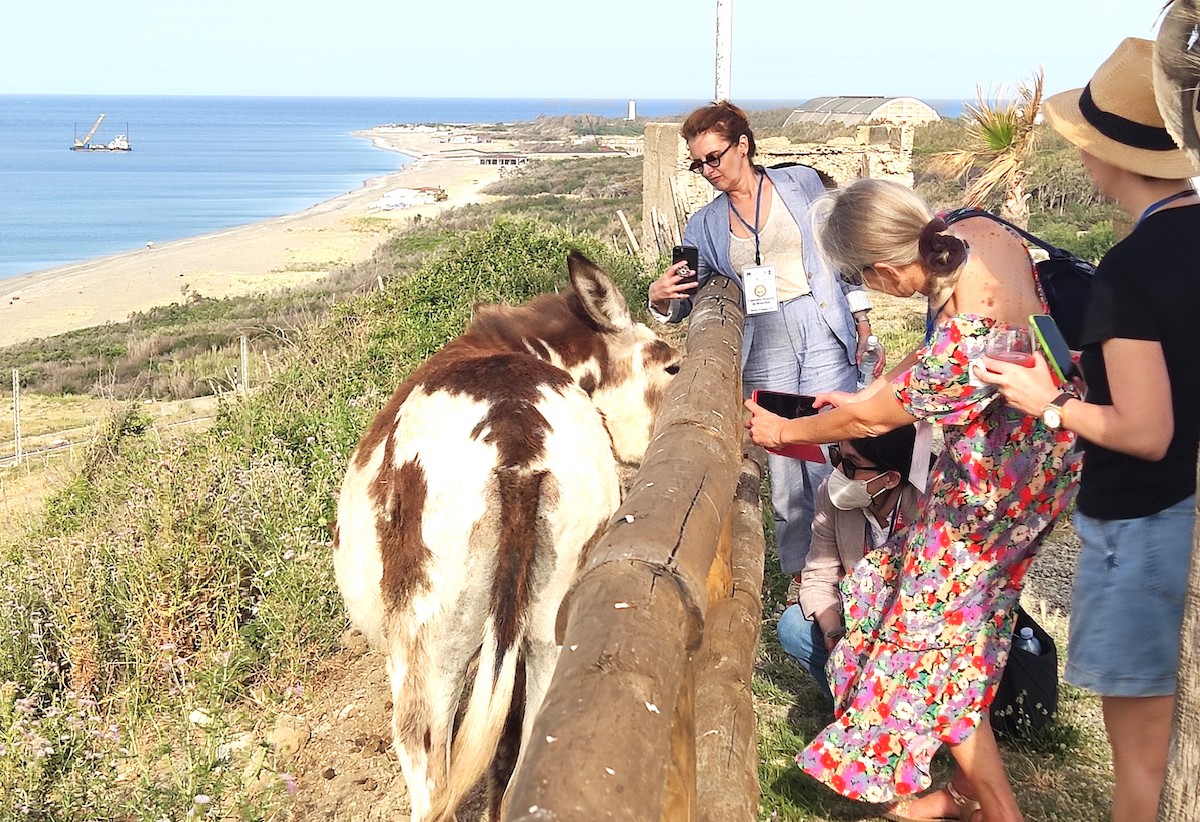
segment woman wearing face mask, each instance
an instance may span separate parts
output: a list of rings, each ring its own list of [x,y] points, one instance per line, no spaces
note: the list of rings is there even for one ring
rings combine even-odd
[[[908,481],[915,437],[915,426],[905,426],[878,437],[847,440],[828,447],[834,470],[817,491],[811,546],[804,566],[798,604],[789,606],[780,617],[777,630],[782,648],[808,670],[824,693],[832,699],[825,667],[830,652],[845,632],[842,601],[838,586],[842,578],[871,550],[882,547],[888,539],[913,520],[920,494]]]
[[[1079,478],[1073,435],[1046,417],[1028,415],[1003,401],[995,387],[970,379],[970,364],[992,332],[1027,327],[1030,314],[1046,313],[1028,251],[1019,239],[987,218],[968,218],[948,227],[913,190],[889,181],[860,179],[818,204],[819,237],[825,254],[841,271],[893,296],[925,295],[929,305],[926,343],[858,396],[828,395],[817,400],[837,407],[814,416],[786,421],[747,401],[752,417],[746,424],[755,443],[772,448],[791,443],[826,443],[879,434],[921,420],[938,425],[946,442],[930,473],[927,492],[914,519],[890,546],[870,552],[842,582],[847,633],[830,655],[836,718],[796,758],[803,770],[851,799],[890,803],[883,814],[893,820],[965,819],[974,822],[1013,822],[1023,819],[986,716],[1010,650],[1017,601],[1028,565],[1073,495]],[[914,799],[930,782],[930,762],[939,746],[947,743],[958,767],[948,787]]]

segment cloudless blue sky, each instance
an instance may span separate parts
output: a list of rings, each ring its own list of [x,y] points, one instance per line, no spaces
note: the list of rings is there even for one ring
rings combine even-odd
[[[715,0],[512,0],[505,2],[474,0],[127,0],[25,0],[7,3],[0,32],[0,93],[290,95],[429,97],[711,98],[714,87]],[[1045,69],[1047,94],[1083,85],[1124,36],[1155,37],[1161,0],[1006,0],[1002,3],[875,0],[733,0],[732,99],[804,99],[812,96],[861,94],[910,95],[932,99],[974,98],[976,89],[1012,88],[1041,65]]]

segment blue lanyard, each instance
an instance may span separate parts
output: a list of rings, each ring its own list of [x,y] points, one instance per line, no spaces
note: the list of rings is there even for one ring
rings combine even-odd
[[[949,301],[949,297],[935,312],[931,304],[927,308],[926,326],[924,342],[927,346],[932,338],[937,318],[945,308]]]
[[[1197,194],[1194,189],[1188,188],[1168,196],[1150,205],[1137,220],[1135,227],[1145,220],[1146,218],[1166,205],[1177,200]]]
[[[751,233],[755,241],[755,262],[756,266],[761,266],[759,228],[759,218],[763,186],[763,182],[765,178],[765,172],[762,172],[759,177],[755,206],[754,225],[752,226],[740,215],[733,203],[732,198],[729,199],[729,206],[735,216]]]

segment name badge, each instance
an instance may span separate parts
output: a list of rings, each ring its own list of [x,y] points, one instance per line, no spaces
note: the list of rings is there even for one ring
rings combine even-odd
[[[747,315],[755,315],[769,313],[777,311],[779,306],[777,295],[776,273],[773,265],[749,266],[743,270],[743,282],[745,290],[746,310]]]

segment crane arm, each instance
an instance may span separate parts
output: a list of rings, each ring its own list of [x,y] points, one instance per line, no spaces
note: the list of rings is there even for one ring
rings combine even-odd
[[[80,143],[87,144],[95,134],[106,115],[104,112],[97,119],[87,134]]]

